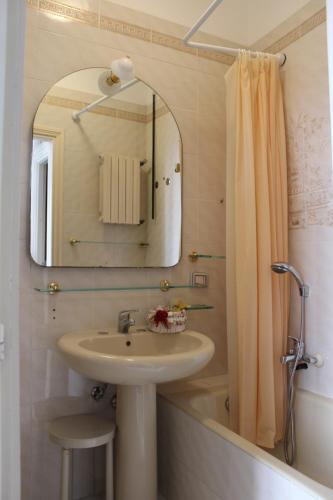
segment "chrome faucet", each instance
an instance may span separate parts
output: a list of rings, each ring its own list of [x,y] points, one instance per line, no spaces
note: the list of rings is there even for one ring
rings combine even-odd
[[[134,319],[130,317],[130,313],[133,312],[138,312],[138,310],[136,309],[132,309],[130,310],[125,310],[120,312],[118,318],[118,332],[121,333],[126,334],[130,331],[129,330],[130,327],[135,325],[135,321]]]
[[[304,341],[300,338],[296,337],[288,336],[288,340],[293,342],[293,346],[288,352],[286,355],[281,356],[280,360],[281,364],[286,365],[292,362],[299,361],[303,360],[304,352],[305,344],[304,346]]]
[[[290,363],[295,361],[296,359],[296,354],[289,353],[289,354],[281,356],[280,360],[282,365],[286,365]]]
[[[322,358],[319,354],[311,355],[305,352],[305,342],[297,337],[288,336],[288,339],[294,341],[294,346],[290,349],[286,355],[281,356],[280,360],[281,364],[285,365],[289,365],[289,364],[294,362],[301,363],[305,363],[309,365],[313,365],[318,367],[322,366]]]

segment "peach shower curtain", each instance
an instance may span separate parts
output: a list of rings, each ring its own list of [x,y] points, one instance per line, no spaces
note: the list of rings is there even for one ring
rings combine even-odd
[[[279,361],[286,348],[288,312],[288,280],[271,272],[271,262],[288,260],[287,190],[287,168],[283,101],[278,62],[275,57],[259,55],[255,58],[243,51],[225,76],[227,91],[227,317],[230,390],[230,411],[232,428],[245,438],[258,445],[271,448],[283,435],[285,404],[286,373]]]

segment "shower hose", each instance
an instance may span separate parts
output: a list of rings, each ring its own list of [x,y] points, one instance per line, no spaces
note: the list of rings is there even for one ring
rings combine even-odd
[[[301,306],[300,329],[298,338],[288,337],[293,340],[295,344],[294,355],[295,353],[295,358],[292,362],[288,363],[288,378],[287,401],[287,411],[284,438],[284,456],[287,464],[292,466],[295,460],[296,448],[295,417],[294,406],[294,392],[295,376],[298,364],[302,359],[304,352],[304,337],[305,315],[305,296],[301,294]]]

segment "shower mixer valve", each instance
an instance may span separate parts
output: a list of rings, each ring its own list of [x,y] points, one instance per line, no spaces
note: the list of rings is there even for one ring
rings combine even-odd
[[[289,349],[288,354],[281,356],[280,360],[282,365],[286,365],[293,362],[297,361],[297,363],[301,364],[305,363],[308,365],[312,365],[318,367],[322,367],[324,363],[322,355],[318,354],[312,355],[305,353],[305,344],[303,340],[292,336],[288,336],[288,340],[292,340],[294,344],[293,348]]]
[[[302,358],[304,353],[304,342],[300,339],[295,337],[289,336],[288,335],[288,340],[294,341],[293,342],[293,347],[289,349],[287,354],[282,356],[281,356],[280,360],[283,365],[287,365],[287,364],[301,361]]]
[[[293,465],[295,458],[296,446],[295,423],[295,413],[294,408],[295,374],[297,370],[303,369],[307,369],[309,364],[320,368],[323,364],[323,358],[320,354],[312,355],[305,353],[305,304],[306,300],[309,296],[309,287],[304,281],[301,275],[292,265],[287,262],[276,262],[271,265],[272,271],[278,274],[290,273],[293,277],[298,287],[301,299],[301,308],[299,337],[288,336],[288,340],[292,345],[287,354],[282,356],[280,360],[283,365],[287,365],[288,369],[287,404],[287,409],[284,436],[284,455],[288,465]]]

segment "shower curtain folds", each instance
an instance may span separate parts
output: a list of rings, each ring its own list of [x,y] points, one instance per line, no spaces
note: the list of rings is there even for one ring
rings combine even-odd
[[[288,261],[287,188],[287,170],[283,99],[279,71],[279,63],[275,57],[258,55],[255,59],[244,51],[225,75],[227,90],[227,290],[228,348],[230,383],[230,407],[231,423],[234,430],[247,439],[261,446],[272,448],[276,442],[282,438],[284,425],[286,374],[279,360],[286,348],[288,311],[288,284],[271,273],[271,263],[279,260]]]

